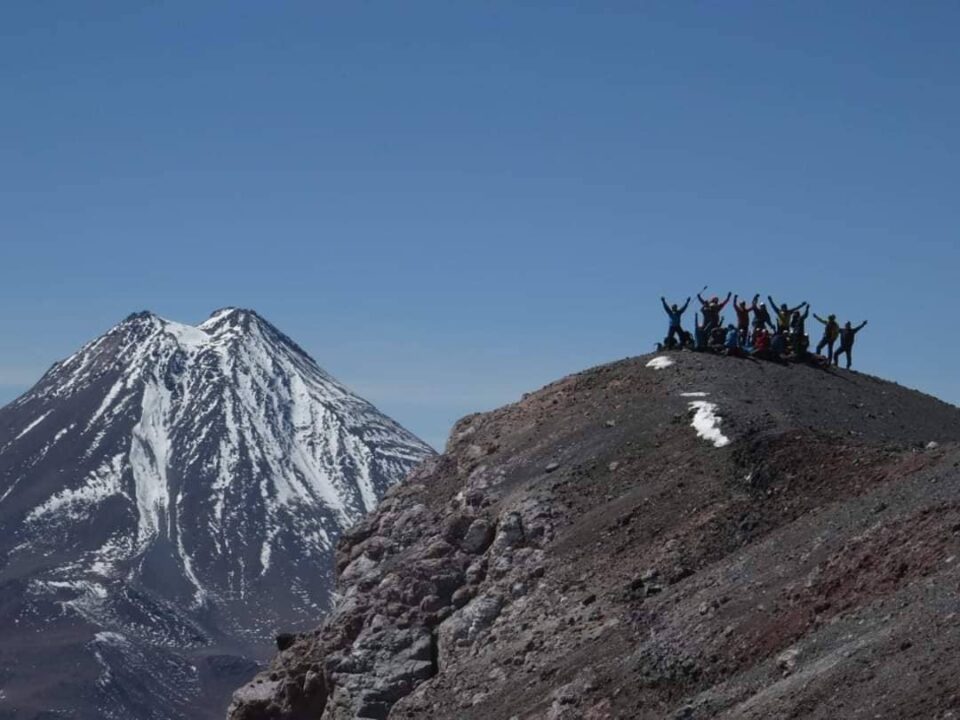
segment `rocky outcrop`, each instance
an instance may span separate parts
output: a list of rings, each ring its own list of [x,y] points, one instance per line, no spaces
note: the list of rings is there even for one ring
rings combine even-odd
[[[341,591],[337,608],[320,631],[302,636],[281,655],[278,666],[236,693],[231,715],[234,719],[319,717],[330,718],[386,718],[392,707],[437,673],[439,666],[469,655],[471,648],[486,638],[505,605],[520,597],[543,575],[543,547],[552,537],[551,514],[545,506],[527,502],[514,510],[498,511],[496,491],[469,486],[440,509],[428,507],[419,497],[448,461],[429,462],[404,485],[389,491],[377,514],[369,517],[342,537],[336,557]]]
[[[394,718],[522,719],[842,717],[850,707],[871,707],[871,717],[934,717],[951,707],[960,633],[951,621],[960,555],[960,409],[857,373],[761,364],[678,353],[672,366],[648,367],[644,357],[573,375],[494,413],[467,417],[455,426],[446,451],[389,492],[378,509],[343,536],[337,549],[338,601],[318,630],[298,636],[255,681],[235,693],[230,720],[330,720]],[[728,445],[709,442],[694,424],[690,398],[708,396]]]

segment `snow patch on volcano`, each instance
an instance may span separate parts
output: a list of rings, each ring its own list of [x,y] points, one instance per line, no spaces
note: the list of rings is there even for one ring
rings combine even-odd
[[[657,370],[662,370],[674,365],[674,361],[666,356],[657,356],[649,361],[646,365],[647,368],[651,368]]]
[[[730,439],[719,430],[723,420],[717,413],[718,408],[716,404],[705,401],[691,401],[689,405],[690,409],[694,414],[691,424],[697,432],[697,436],[708,441],[718,448],[726,446],[730,443]]]

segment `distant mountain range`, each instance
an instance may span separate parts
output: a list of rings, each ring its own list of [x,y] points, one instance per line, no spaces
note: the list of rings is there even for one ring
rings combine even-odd
[[[146,312],[135,314],[51,369],[30,391],[0,411],[0,682],[0,718],[110,718],[132,720],[222,717],[228,691],[253,673],[255,659],[265,657],[276,630],[305,628],[331,605],[333,547],[341,531],[375,506],[384,491],[434,452],[428,446],[328,375],[295,343],[251,310],[228,308],[195,327],[168,321]]]

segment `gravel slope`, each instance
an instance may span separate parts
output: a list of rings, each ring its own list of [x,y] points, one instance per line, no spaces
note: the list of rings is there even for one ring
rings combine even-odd
[[[339,603],[318,631],[291,638],[270,669],[235,694],[230,720],[377,718],[531,719],[536,718],[947,718],[960,704],[956,679],[960,665],[960,409],[908,389],[857,373],[681,353],[663,370],[647,366],[653,356],[630,359],[570,376],[498,411],[467,417],[454,428],[446,451],[390,492],[378,510],[344,536],[338,549]]]

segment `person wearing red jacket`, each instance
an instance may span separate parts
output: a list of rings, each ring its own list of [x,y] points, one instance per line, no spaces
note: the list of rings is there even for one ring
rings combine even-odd
[[[746,345],[749,337],[750,319],[751,309],[744,300],[738,302],[738,295],[735,294],[733,299],[737,320],[737,330],[741,347]]]
[[[760,327],[755,331],[753,339],[753,354],[762,358],[768,358],[770,354],[770,336],[765,327]]]

